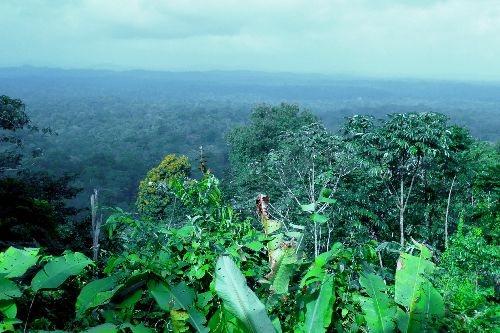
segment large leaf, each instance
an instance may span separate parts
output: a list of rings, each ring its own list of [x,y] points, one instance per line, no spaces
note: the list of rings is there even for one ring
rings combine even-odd
[[[327,271],[323,267],[328,261],[332,255],[332,251],[328,251],[320,254],[316,257],[314,262],[309,268],[307,272],[302,279],[299,286],[309,285],[312,283],[322,281]]]
[[[272,289],[275,293],[280,294],[286,293],[288,290],[289,282],[291,277],[295,271],[295,264],[298,259],[294,247],[290,247],[286,248],[280,248],[272,252],[272,259],[274,263],[272,268],[271,277]]]
[[[420,297],[412,313],[410,313],[409,322],[407,332],[411,333],[424,332],[430,332],[434,330],[429,325],[437,318],[442,318],[444,315],[444,303],[442,297],[429,281],[426,281],[422,284]]]
[[[322,281],[318,297],[317,299],[306,304],[306,315],[303,327],[302,332],[313,333],[321,333],[325,332],[331,322],[333,307],[333,303],[335,299],[333,288],[333,275],[327,274]]]
[[[117,290],[116,285],[117,282],[120,278],[120,276],[113,276],[93,281],[87,284],[81,291],[76,301],[76,306],[77,316],[82,315],[86,310],[108,303],[111,298]]]
[[[20,277],[25,274],[28,269],[34,265],[35,265],[38,260],[39,256],[38,254],[39,250],[38,248],[26,248],[23,250],[12,247],[10,247],[4,252],[0,253],[0,275],[5,275],[6,278],[13,278]]]
[[[244,325],[233,315],[223,308],[219,308],[210,319],[208,325],[211,333],[246,333],[242,328]]]
[[[21,292],[15,283],[6,278],[0,277],[0,300],[10,300],[21,296]]]
[[[188,322],[195,328],[197,332],[208,332],[208,329],[204,325],[206,322],[206,318],[194,307],[195,293],[193,289],[189,287],[183,282],[181,282],[172,288],[164,281],[150,280],[147,285],[149,290],[161,309],[165,311],[178,310],[186,310],[189,315]]]
[[[93,262],[91,260],[81,253],[76,252],[66,254],[62,257],[59,257],[54,259],[44,266],[44,268],[37,273],[31,282],[31,286],[34,291],[37,291],[41,289],[51,289],[59,287],[68,277],[81,273],[83,269]]]
[[[414,307],[419,297],[421,284],[426,280],[424,274],[430,274],[434,269],[434,264],[428,260],[431,256],[431,252],[423,245],[419,247],[420,253],[418,257],[413,256],[407,253],[402,253],[397,263],[395,293],[395,301],[399,304],[410,310]]]
[[[12,300],[0,300],[0,313],[1,313],[7,318],[15,318],[17,314],[17,307],[14,301]]]
[[[221,256],[218,260],[216,267],[215,289],[218,295],[224,302],[224,308],[240,320],[244,328],[247,332],[260,333],[268,333],[275,332],[274,327],[266,312],[264,305],[247,285],[244,277],[234,262],[228,256]]]
[[[365,318],[369,331],[375,333],[385,333],[394,332],[395,328],[394,318],[396,314],[396,307],[390,300],[388,296],[385,292],[385,283],[381,277],[372,273],[363,273],[359,280],[361,285],[370,297],[360,297],[361,308],[365,314]]]
[[[406,309],[406,315],[398,314],[398,327],[403,332],[419,332],[425,327],[432,316],[442,316],[444,309],[442,298],[432,286],[426,277],[434,271],[434,264],[428,260],[433,255],[424,245],[416,243],[420,253],[418,257],[405,253],[401,254],[397,264],[395,290],[395,301]],[[431,306],[436,309],[430,309]]]

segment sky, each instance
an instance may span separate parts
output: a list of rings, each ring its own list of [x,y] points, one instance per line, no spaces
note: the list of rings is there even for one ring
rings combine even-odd
[[[24,65],[71,68],[170,70],[175,71],[238,70],[332,74],[390,78],[395,77],[449,79],[500,80],[500,0],[284,0],[4,0],[0,0],[0,67]]]

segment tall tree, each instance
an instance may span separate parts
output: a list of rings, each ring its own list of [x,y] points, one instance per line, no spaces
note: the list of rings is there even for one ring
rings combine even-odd
[[[385,184],[387,192],[393,203],[397,207],[399,218],[400,242],[404,246],[405,236],[405,214],[414,192],[414,188],[422,177],[422,170],[436,162],[437,158],[446,159],[450,154],[450,127],[446,124],[447,116],[431,112],[422,113],[391,114],[386,121],[379,123],[374,122],[373,118],[357,116],[350,118],[345,128],[346,134],[354,142],[358,143],[361,154],[373,163],[375,172]]]
[[[265,161],[268,153],[277,148],[279,144],[279,138],[283,133],[296,131],[303,126],[316,122],[317,120],[311,113],[300,110],[298,106],[283,103],[277,106],[273,106],[264,104],[258,106],[253,110],[251,115],[250,124],[233,128],[226,136],[226,140],[229,144],[230,150],[229,156],[231,164],[231,186],[229,189],[241,200],[248,203],[252,202],[257,194],[261,191],[264,183],[268,181],[260,174],[255,173],[255,167]]]

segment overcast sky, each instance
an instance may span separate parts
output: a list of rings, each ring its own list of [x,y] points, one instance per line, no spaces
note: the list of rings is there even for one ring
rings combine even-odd
[[[249,70],[303,72],[389,77],[484,79],[500,80],[500,0],[408,0],[404,1],[372,0],[144,0],[0,0],[0,66],[27,65],[73,68],[151,69],[170,70]]]

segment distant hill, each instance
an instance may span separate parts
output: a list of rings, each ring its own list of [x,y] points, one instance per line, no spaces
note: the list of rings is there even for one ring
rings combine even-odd
[[[263,101],[276,101],[305,102],[332,101],[358,99],[392,103],[403,102],[449,102],[456,103],[461,101],[476,102],[500,103],[500,82],[467,82],[412,80],[386,80],[312,74],[272,73],[245,71],[170,72],[151,71],[67,70],[24,66],[26,67],[0,68],[0,88],[4,93],[16,94],[23,98],[30,98],[33,94],[60,95],[61,90],[67,95],[80,95],[84,88],[86,96],[119,96],[126,94],[132,97],[153,98],[159,95],[177,99],[238,98],[248,102]]]

